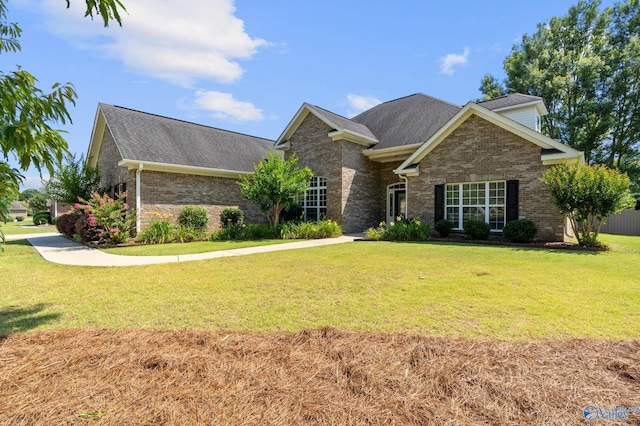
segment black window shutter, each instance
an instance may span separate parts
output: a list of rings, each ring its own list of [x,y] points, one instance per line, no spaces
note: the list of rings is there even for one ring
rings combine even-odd
[[[444,219],[445,213],[445,184],[439,184],[435,186],[435,210],[434,221],[436,222],[439,220]]]
[[[517,220],[519,217],[518,207],[519,203],[518,199],[519,197],[519,180],[508,180],[506,183],[506,222]]]

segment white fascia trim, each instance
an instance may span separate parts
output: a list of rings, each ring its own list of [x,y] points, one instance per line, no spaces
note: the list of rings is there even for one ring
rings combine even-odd
[[[98,155],[100,150],[106,127],[107,127],[106,120],[99,106],[94,120],[94,123],[91,135],[90,142],[85,160],[87,164],[91,167],[96,167]]]
[[[524,103],[501,108],[493,109],[490,111],[497,112],[511,110],[532,106],[535,106],[542,117],[548,114],[548,111],[543,101],[541,100],[537,100]]]
[[[541,155],[541,159],[544,165],[553,165],[565,163],[572,163],[577,162],[584,163],[584,153],[580,151],[578,156],[567,153],[557,153],[551,154]]]
[[[412,145],[407,145],[395,147],[378,149],[367,149],[362,151],[364,155],[370,159],[370,160],[384,163],[385,162],[397,161],[400,160],[398,157],[406,157],[401,159],[404,160],[418,149],[423,144],[410,144]]]
[[[378,143],[378,139],[371,138],[346,129],[331,131],[328,135],[333,141],[340,140],[345,140],[353,142],[365,146],[369,146]]]
[[[275,151],[276,150],[287,151],[290,149],[290,140],[286,140],[286,141],[277,142],[274,146]]]
[[[544,149],[556,149],[567,156],[565,158],[579,158],[581,153],[536,131],[514,121],[497,113],[480,106],[470,101],[453,117],[446,123],[441,128],[398,168],[399,170],[412,164],[418,163],[436,147],[461,124],[474,114],[540,147]]]
[[[237,178],[243,175],[251,174],[250,172],[219,169],[191,166],[152,162],[123,159],[117,164],[121,167],[126,167],[129,169],[138,169],[141,164],[146,171],[155,171],[171,173],[189,174],[207,176],[230,178]]]
[[[403,176],[410,177],[414,177],[419,175],[420,168],[419,164],[411,168],[404,168],[400,167],[396,169],[393,170],[394,173]]]
[[[302,122],[306,117],[310,111],[310,105],[306,103],[303,103],[282,133],[276,141],[276,148],[281,143],[289,139]]]

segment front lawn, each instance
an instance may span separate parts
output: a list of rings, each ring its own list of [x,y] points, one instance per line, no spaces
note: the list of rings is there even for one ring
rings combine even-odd
[[[185,243],[158,244],[148,245],[139,245],[108,248],[100,249],[103,251],[111,254],[133,256],[152,256],[193,254],[244,248],[287,243],[293,242],[298,240],[268,239],[264,240],[238,241],[201,241]]]
[[[75,267],[47,263],[23,240],[7,242],[5,252],[1,255],[0,334],[39,329],[66,328],[124,328],[277,331],[291,331],[329,326],[350,330],[407,331],[435,336],[476,337],[511,340],[582,337],[618,339],[640,338],[640,264],[637,252],[631,252],[640,238],[607,236],[607,241],[627,251],[587,252],[520,248],[435,242],[417,243],[359,242],[306,249],[193,262],[130,267]]]
[[[56,233],[58,232],[55,225],[45,225],[37,226],[32,223],[31,217],[24,220],[26,221],[18,222],[14,222],[0,223],[0,230],[6,235],[4,236],[13,235],[37,234],[42,233]]]

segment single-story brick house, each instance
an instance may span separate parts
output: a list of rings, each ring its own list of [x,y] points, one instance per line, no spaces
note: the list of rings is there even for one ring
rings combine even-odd
[[[547,168],[562,162],[584,161],[581,153],[540,133],[541,117],[548,112],[540,97],[516,94],[481,102],[470,102],[461,107],[420,93],[378,105],[350,119],[304,102],[276,142],[102,104],[99,106],[88,155],[102,169],[104,184],[135,193],[134,207],[143,213],[172,211],[186,204],[204,204],[214,214],[226,205],[239,206],[249,213],[249,220],[260,216],[256,208],[240,197],[236,182],[239,175],[252,171],[254,163],[265,157],[271,149],[298,155],[300,166],[309,166],[314,174],[311,188],[300,201],[308,218],[327,217],[340,222],[345,232],[359,232],[382,221],[393,221],[397,216],[418,217],[429,223],[447,217],[459,230],[466,219],[482,219],[490,224],[494,232],[500,232],[507,221],[524,217],[535,222],[542,240],[565,240],[565,219],[558,214],[540,178]]]

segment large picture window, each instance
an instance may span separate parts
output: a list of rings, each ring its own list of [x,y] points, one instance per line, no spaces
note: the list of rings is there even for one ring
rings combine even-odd
[[[314,176],[311,180],[310,188],[303,196],[299,198],[298,203],[303,209],[306,220],[320,220],[326,217],[327,211],[327,178]]]
[[[506,181],[495,181],[493,182],[482,182],[447,184],[445,198],[445,218],[453,222],[457,229],[463,229],[464,222],[471,220],[480,220],[490,224],[492,231],[501,231],[504,227],[505,223],[506,201]]]

